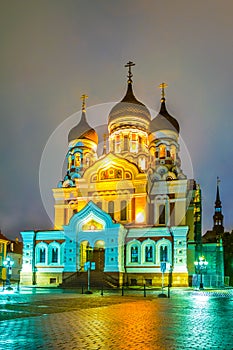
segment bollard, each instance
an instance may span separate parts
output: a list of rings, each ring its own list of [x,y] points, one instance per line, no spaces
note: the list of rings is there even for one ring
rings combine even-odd
[[[122,296],[124,296],[124,286],[122,286]]]
[[[102,283],[101,292],[101,296],[103,296],[103,285]]]
[[[20,289],[20,281],[18,281],[17,284],[17,291],[21,290]]]
[[[84,288],[82,284],[82,294],[84,294]]]
[[[168,285],[168,298],[170,298],[170,285]]]
[[[146,285],[144,283],[144,297],[146,297]]]

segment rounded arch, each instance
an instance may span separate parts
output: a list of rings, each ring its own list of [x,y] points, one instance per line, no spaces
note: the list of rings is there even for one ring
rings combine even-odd
[[[135,239],[131,241],[127,244],[126,254],[127,260],[127,264],[140,264],[141,262],[141,242]]]
[[[165,261],[171,264],[172,264],[172,242],[167,239],[163,238],[159,240],[156,245],[156,264],[159,265],[160,265],[161,261]]]
[[[59,265],[60,263],[60,243],[59,243],[55,241],[53,242],[51,242],[48,246],[48,264],[51,265]]]
[[[48,246],[45,242],[41,242],[37,244],[35,250],[35,256],[36,264],[43,265],[47,265],[48,263]]]
[[[154,241],[149,238],[148,238],[141,244],[141,248],[142,262],[145,263],[155,263],[156,259],[156,246]]]

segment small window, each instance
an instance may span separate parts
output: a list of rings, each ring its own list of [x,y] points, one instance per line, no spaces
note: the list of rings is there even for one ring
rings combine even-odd
[[[167,246],[161,246],[160,249],[160,261],[164,261],[167,262],[168,260],[168,250]]]
[[[153,262],[153,248],[151,244],[150,246],[146,246],[145,249],[145,261],[148,262]]]
[[[138,247],[136,246],[132,246],[131,249],[131,262],[133,263],[138,262]]]
[[[45,248],[40,248],[39,253],[39,263],[45,263],[45,255],[46,251],[45,253]]]
[[[131,286],[136,286],[137,284],[137,279],[131,279],[130,282]]]
[[[161,225],[165,225],[165,205],[160,205],[159,208],[159,224]]]
[[[52,249],[52,253],[51,262],[54,263],[58,263],[58,248],[54,247]]]
[[[124,199],[122,202],[121,200],[121,205],[120,220],[122,221],[126,221],[127,219],[127,203]]]
[[[152,286],[152,279],[145,279],[145,284],[148,286]]]
[[[108,212],[112,219],[114,219],[114,202],[112,201],[111,200],[108,204]]]
[[[159,150],[159,157],[160,159],[164,159],[166,155],[166,149],[165,145],[160,145]]]
[[[100,209],[102,210],[102,202],[100,201],[99,200],[96,204],[99,208]]]
[[[50,284],[53,284],[57,282],[56,278],[50,278]]]

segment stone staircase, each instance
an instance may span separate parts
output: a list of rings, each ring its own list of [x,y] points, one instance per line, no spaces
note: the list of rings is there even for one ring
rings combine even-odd
[[[110,289],[119,287],[119,283],[118,280],[111,276],[110,274],[99,271],[91,271],[90,274],[90,287],[93,288],[101,288]],[[60,285],[60,287],[65,288],[80,288],[85,287],[87,286],[88,276],[88,272],[76,272],[63,279],[63,281]]]

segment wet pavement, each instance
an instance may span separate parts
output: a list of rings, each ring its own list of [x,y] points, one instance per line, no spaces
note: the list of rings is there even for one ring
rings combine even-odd
[[[209,291],[171,290],[171,298],[158,298],[156,293],[148,293],[146,298],[142,293],[136,292],[122,296],[118,293],[105,293],[102,297],[99,292],[90,295],[54,290],[33,290],[27,289],[15,294],[6,294],[0,293],[0,349],[18,349],[22,350],[33,349],[132,349],[170,349],[221,349],[226,350],[233,349],[233,290]]]

